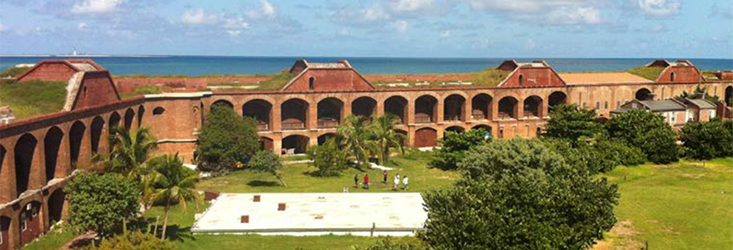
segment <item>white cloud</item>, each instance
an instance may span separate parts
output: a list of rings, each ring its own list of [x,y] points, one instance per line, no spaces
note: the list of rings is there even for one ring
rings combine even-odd
[[[8,27],[0,23],[0,33],[3,32],[8,31],[9,29]]]
[[[493,11],[507,15],[511,18],[518,20],[536,22],[546,22],[550,24],[561,25],[598,24],[603,21],[601,12],[597,6],[601,4],[601,0],[515,0],[511,1],[501,0],[464,0],[473,10]]]
[[[381,6],[373,6],[365,10],[363,10],[363,20],[368,21],[374,21],[387,20],[391,18],[390,14],[385,11]]]
[[[196,25],[201,24],[213,24],[217,22],[219,18],[217,15],[208,13],[203,10],[204,9],[191,9],[187,10],[183,13],[182,20],[183,23]]]
[[[226,33],[231,36],[234,37],[238,37],[244,30],[249,29],[250,26],[248,22],[246,22],[243,18],[239,17],[235,18],[229,18],[224,20],[223,28],[224,28]]]
[[[262,11],[264,15],[269,17],[273,17],[276,15],[276,11],[274,6],[269,2],[265,0],[263,0],[261,1]]]
[[[548,13],[548,21],[557,24],[597,24],[601,22],[601,15],[598,9],[594,7],[579,7],[575,8],[559,8]]]
[[[675,14],[679,13],[680,9],[680,2],[673,0],[638,0],[637,4],[640,9],[644,12],[650,15],[659,16],[666,16]]]
[[[451,36],[451,32],[448,30],[444,31],[443,30],[440,34],[440,37],[447,38],[445,37],[449,37]]]
[[[401,20],[399,20],[395,22],[395,26],[398,32],[403,33],[405,33],[407,30],[409,25],[407,21]]]
[[[77,29],[81,31],[83,31],[87,29],[88,27],[87,23],[85,22],[81,22],[77,24]]]
[[[275,7],[269,2],[265,0],[260,1],[260,9],[253,9],[249,10],[246,12],[246,16],[252,19],[275,19],[277,16],[277,11]]]
[[[391,8],[394,10],[399,12],[404,11],[408,12],[422,10],[432,7],[433,1],[434,0],[393,0],[390,4]]]
[[[74,4],[72,7],[71,12],[77,14],[93,14],[110,13],[116,11],[118,7],[124,0],[84,0],[83,2]]]

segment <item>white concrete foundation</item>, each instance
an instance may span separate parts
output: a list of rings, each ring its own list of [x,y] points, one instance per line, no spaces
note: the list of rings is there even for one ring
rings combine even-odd
[[[414,235],[415,231],[422,230],[427,214],[423,209],[423,200],[420,193],[246,193],[232,194],[224,193],[212,205],[194,224],[191,232],[199,234],[251,234],[274,235],[295,235],[302,236],[309,235],[342,234],[383,236],[381,235],[401,236]],[[241,220],[244,215],[249,215],[249,222],[244,224]],[[278,211],[279,203],[285,203],[285,211]],[[254,202],[254,195],[260,195],[260,202]]]

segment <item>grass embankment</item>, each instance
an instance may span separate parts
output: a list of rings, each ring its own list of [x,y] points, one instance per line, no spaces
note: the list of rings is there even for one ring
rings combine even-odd
[[[66,89],[67,82],[54,82],[34,81],[22,82],[0,81],[0,106],[10,106],[16,118],[20,119],[38,115],[60,111],[64,105],[67,93]]]
[[[469,73],[443,74],[437,74],[433,75],[429,74],[418,75],[427,79],[425,80],[407,81],[381,80],[371,81],[371,83],[375,84],[380,88],[391,88],[393,87],[382,85],[389,83],[405,83],[410,85],[408,86],[413,88],[438,87],[453,87],[460,86],[469,87],[473,86],[488,87],[492,87],[496,86],[504,80],[512,71],[499,70],[494,68],[489,68],[481,71]],[[415,75],[405,74],[407,75],[370,75],[366,78],[403,78],[416,78]],[[465,85],[445,84],[448,82],[471,82],[471,85]]]
[[[641,66],[643,67],[639,67],[632,69],[628,70],[629,73],[634,74],[647,79],[649,80],[656,81],[656,80],[664,69],[666,68],[662,67],[653,67]]]
[[[159,94],[164,92],[165,91],[170,89],[171,88],[166,86],[148,85],[142,85],[135,88],[135,92],[129,93],[120,93],[121,98],[123,98],[123,99],[137,96],[141,95],[152,94]]]
[[[12,67],[0,72],[0,78],[15,77],[23,73],[27,70],[31,68],[29,67]]]
[[[715,72],[709,71],[702,71],[703,78],[707,80],[720,80],[716,74],[715,76]]]
[[[733,249],[733,185],[733,157],[703,162],[685,161],[669,165],[645,165],[637,167],[620,167],[604,175],[612,182],[619,184],[620,202],[615,211],[619,222],[598,249],[614,249],[608,246],[623,246],[629,249],[639,249],[647,240],[651,249]]]
[[[268,80],[260,82],[259,87],[253,90],[278,90],[282,89],[285,85],[295,77],[295,75],[290,73],[286,70],[272,76],[272,78]]]
[[[77,236],[72,230],[64,228],[57,228],[50,232],[46,233],[43,237],[38,240],[34,240],[23,248],[25,250],[39,250],[58,249],[73,239]]]

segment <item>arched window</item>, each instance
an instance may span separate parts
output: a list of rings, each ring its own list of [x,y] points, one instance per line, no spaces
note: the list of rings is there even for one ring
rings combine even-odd
[[[153,115],[162,115],[165,111],[166,110],[162,107],[156,107],[153,111]]]
[[[604,109],[608,109],[609,107],[608,101],[605,101],[604,104]]]
[[[520,74],[518,78],[518,83],[519,85],[523,85],[523,75]]]
[[[314,81],[315,81],[314,77],[310,77],[309,80],[309,90],[314,90],[315,85]]]
[[[670,75],[670,82],[674,82],[675,80],[675,74],[673,71]]]

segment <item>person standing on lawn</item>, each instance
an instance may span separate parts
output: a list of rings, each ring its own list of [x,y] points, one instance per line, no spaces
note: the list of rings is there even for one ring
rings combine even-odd
[[[393,190],[398,190],[398,188],[400,181],[399,173],[397,173],[394,178],[394,183]]]
[[[359,179],[358,174],[355,174],[354,179],[354,187],[357,188],[358,188],[359,184]]]
[[[384,170],[383,173],[383,183],[386,184],[387,184],[388,177],[388,173],[387,170]]]
[[[364,189],[369,189],[369,178],[368,174],[365,174],[364,179]]]
[[[406,190],[408,189],[409,180],[407,176],[404,176],[403,183],[403,189]]]

